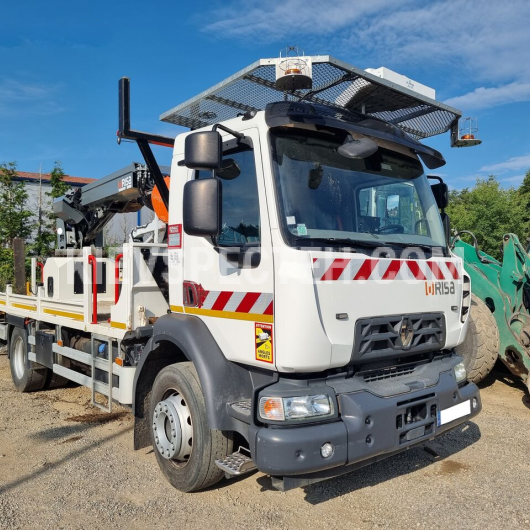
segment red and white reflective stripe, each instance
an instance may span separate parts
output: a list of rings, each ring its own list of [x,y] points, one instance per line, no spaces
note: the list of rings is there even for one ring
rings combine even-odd
[[[203,291],[203,296],[206,294],[199,308],[220,311],[272,315],[273,313],[273,293],[238,292],[222,291]]]
[[[461,275],[458,270],[460,266],[459,262],[447,260],[401,260],[377,259],[313,258],[313,271],[315,280],[320,281],[385,280],[426,280],[430,281],[443,280],[459,280]]]

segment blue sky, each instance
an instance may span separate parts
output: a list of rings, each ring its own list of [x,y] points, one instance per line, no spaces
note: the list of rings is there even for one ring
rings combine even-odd
[[[116,145],[117,113],[117,81],[123,75],[131,77],[133,127],[174,136],[183,129],[157,121],[160,114],[262,57],[275,57],[287,45],[298,44],[308,55],[329,54],[361,68],[385,66],[436,89],[437,98],[461,109],[465,116],[477,116],[483,145],[468,149],[450,149],[448,134],[424,142],[442,151],[449,163],[439,171],[453,188],[472,186],[476,178],[496,174],[504,186],[518,186],[530,165],[530,2],[524,0],[490,1],[334,0],[233,1],[157,2],[47,1],[4,2],[0,16],[0,162],[16,161],[21,171],[51,170],[54,160],[60,160],[69,175],[99,178],[141,157],[135,144]],[[159,148],[155,151],[161,163],[169,163],[170,151]]]

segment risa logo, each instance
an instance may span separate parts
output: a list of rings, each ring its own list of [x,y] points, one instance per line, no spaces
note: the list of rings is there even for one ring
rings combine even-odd
[[[133,187],[132,174],[131,174],[127,176],[118,181],[118,191],[120,192],[124,191]]]
[[[455,294],[455,285],[453,281],[438,281],[436,282],[425,282],[425,293],[428,297],[428,295],[444,295]]]

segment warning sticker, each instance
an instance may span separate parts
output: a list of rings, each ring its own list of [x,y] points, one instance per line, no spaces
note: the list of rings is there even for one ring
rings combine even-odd
[[[168,251],[169,261],[169,265],[171,268],[175,268],[180,266],[181,265],[180,252],[178,249],[169,249]]]
[[[269,363],[273,363],[273,324],[255,323],[256,358],[257,360]]]
[[[178,224],[174,225],[170,225],[168,228],[168,248],[178,248],[178,249],[182,248],[182,224]]]

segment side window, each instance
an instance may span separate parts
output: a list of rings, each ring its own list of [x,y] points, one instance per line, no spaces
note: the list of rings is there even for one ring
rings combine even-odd
[[[254,152],[250,149],[242,151],[224,153],[222,167],[215,173],[222,181],[222,232],[217,241],[219,245],[225,246],[260,245],[260,225],[259,202],[257,186]],[[197,178],[211,178],[211,171],[197,171]]]

